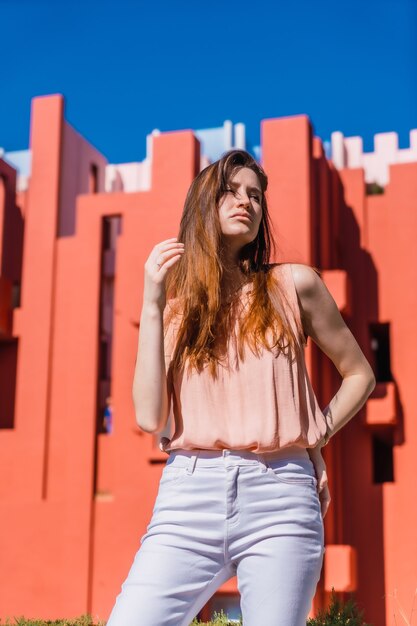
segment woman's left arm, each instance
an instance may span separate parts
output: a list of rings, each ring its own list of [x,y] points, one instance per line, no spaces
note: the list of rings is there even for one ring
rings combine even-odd
[[[332,361],[343,378],[343,382],[337,392],[323,412],[326,416],[328,423],[328,433],[331,437],[344,426],[362,407],[375,387],[376,381],[373,370],[340,313],[336,303],[318,273],[312,267],[302,264],[292,263],[291,267],[299,302],[304,331]],[[324,439],[317,444],[318,449],[325,443]]]
[[[292,263],[291,267],[299,302],[304,331],[332,361],[343,378],[341,386],[327,406],[323,410],[327,423],[327,431],[325,436],[315,447],[306,449],[314,466],[317,478],[317,487],[321,504],[322,517],[326,515],[331,499],[326,468],[321,449],[334,434],[339,430],[360,410],[375,387],[376,381],[373,371],[353,335],[347,326],[334,300],[323,281],[314,269],[307,265]]]

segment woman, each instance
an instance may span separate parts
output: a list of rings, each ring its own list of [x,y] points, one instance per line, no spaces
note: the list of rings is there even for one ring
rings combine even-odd
[[[321,572],[324,550],[324,519],[330,500],[321,446],[358,412],[375,386],[374,374],[317,271],[307,265],[286,263],[270,264],[271,231],[266,198],[267,176],[258,163],[244,150],[231,150],[201,172],[191,184],[185,203],[179,236],[157,243],[146,261],[144,291],[133,393],[137,425],[146,432],[157,433],[165,429],[172,399],[176,431],[163,447],[169,456],[161,478],[152,517],[110,617],[107,626],[187,626],[220,585],[236,574],[244,626],[304,626]],[[323,412],[319,407],[306,370],[303,351],[308,335],[329,356],[344,379],[339,390]]]

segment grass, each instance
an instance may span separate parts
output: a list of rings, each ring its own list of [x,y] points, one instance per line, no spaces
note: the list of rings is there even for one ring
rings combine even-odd
[[[362,618],[362,612],[359,612],[354,600],[352,592],[347,602],[343,604],[337,597],[333,587],[330,602],[328,609],[320,611],[316,617],[307,619],[306,626],[374,626],[364,622]],[[93,617],[88,614],[84,614],[77,618],[72,620],[66,619],[60,619],[51,621],[39,619],[27,619],[23,617],[14,617],[13,623],[8,617],[6,622],[0,621],[0,626],[106,626],[106,621],[94,621]],[[219,613],[215,612],[213,621],[207,622],[202,622],[194,619],[189,626],[242,626],[242,619],[239,621],[229,621],[228,616],[222,611]],[[404,620],[405,626],[411,626],[411,618],[408,622],[402,607],[400,613]],[[258,626],[269,626],[267,623]]]

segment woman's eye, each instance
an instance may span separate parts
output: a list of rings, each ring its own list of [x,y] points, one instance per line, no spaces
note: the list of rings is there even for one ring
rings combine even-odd
[[[226,193],[230,192],[231,193],[235,194],[236,192],[234,190],[227,188],[223,191]],[[258,202],[260,202],[260,200],[259,196],[255,195],[252,194],[251,197],[252,197]]]

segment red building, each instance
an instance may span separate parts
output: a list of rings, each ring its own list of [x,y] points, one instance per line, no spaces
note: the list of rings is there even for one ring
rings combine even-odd
[[[139,164],[109,165],[104,157],[65,121],[63,96],[53,95],[32,100],[30,147],[20,172],[12,167],[13,153],[0,159],[0,549],[0,617],[74,617],[85,612],[107,619],[151,515],[162,467],[168,457],[158,449],[159,438],[171,432],[172,423],[156,437],[141,431],[136,425],[131,394],[143,284],[143,265],[155,242],[177,235],[185,194],[193,178],[209,160],[193,130],[150,134],[147,158]],[[316,265],[375,372],[378,383],[366,405],[324,448],[332,499],[325,521],[326,556],[311,615],[327,604],[332,586],[341,595],[353,590],[367,622],[380,626],[401,624],[400,605],[409,614],[417,582],[417,503],[415,486],[417,437],[415,368],[417,285],[417,181],[416,130],[409,151],[392,150],[383,163],[385,183],[372,177],[369,155],[361,155],[358,144],[337,134],[332,138],[333,159],[326,157],[321,140],[314,136],[307,115],[262,120],[260,155],[270,182],[268,198],[280,254],[277,259]],[[326,406],[341,384],[341,377],[330,360],[310,340],[305,353],[312,382],[321,406]],[[220,588],[200,616],[206,619],[214,607],[232,611],[238,600],[235,578]],[[103,428],[105,400],[111,394],[113,413],[112,433]],[[242,126],[236,126],[236,138],[242,143]]]

